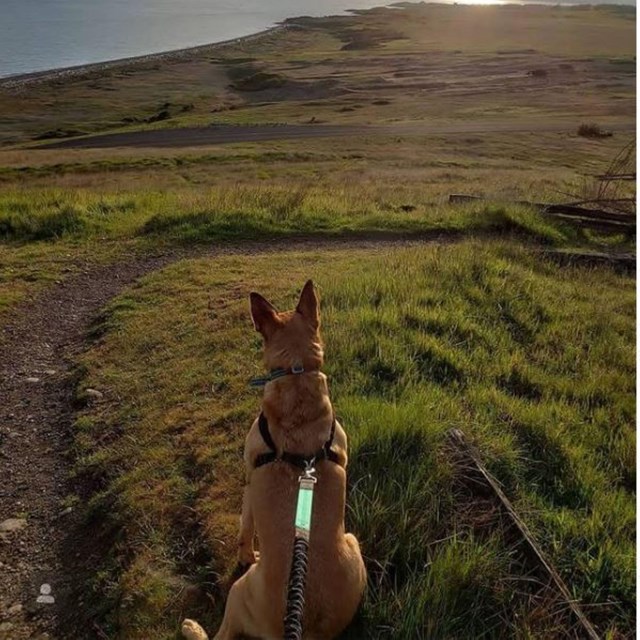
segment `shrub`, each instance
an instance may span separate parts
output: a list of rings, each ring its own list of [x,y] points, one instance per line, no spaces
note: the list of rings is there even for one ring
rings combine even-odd
[[[33,213],[0,212],[0,237],[16,240],[38,240],[58,238],[64,235],[82,230],[86,226],[86,221],[82,214],[75,208],[71,206],[66,206],[60,209],[37,214]]]
[[[259,71],[248,76],[236,80],[232,85],[233,88],[240,91],[260,91],[273,88],[279,88],[285,84],[286,79],[283,75],[271,73],[263,71]]]
[[[578,127],[577,134],[578,136],[590,138],[605,138],[613,136],[612,132],[603,130],[600,126],[594,123],[583,123]]]

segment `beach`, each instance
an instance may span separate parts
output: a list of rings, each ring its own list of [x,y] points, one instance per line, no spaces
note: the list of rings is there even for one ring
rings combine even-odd
[[[287,24],[281,24],[249,35],[197,46],[106,61],[52,69],[0,77],[0,88],[18,90],[25,87],[48,82],[60,82],[65,80],[116,69],[144,66],[150,64],[182,60],[215,52],[228,46],[248,44],[290,28]]]
[[[325,0],[317,4],[309,0],[233,0],[181,0],[180,4],[167,0],[111,0],[107,2],[86,2],[82,0],[3,0],[3,19],[0,23],[0,77],[72,67],[206,45],[249,35],[268,29],[293,16],[344,14],[351,9],[366,9],[377,4],[376,0]]]

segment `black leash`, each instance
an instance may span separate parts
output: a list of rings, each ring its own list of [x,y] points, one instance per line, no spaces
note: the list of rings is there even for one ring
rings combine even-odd
[[[308,568],[308,556],[314,489],[317,482],[315,463],[326,459],[339,465],[339,455],[331,448],[336,431],[336,419],[333,417],[329,438],[319,450],[311,458],[285,451],[278,455],[275,444],[269,430],[268,422],[265,415],[261,413],[258,420],[259,432],[270,451],[256,456],[254,463],[254,469],[275,462],[285,462],[302,470],[299,480],[299,487],[295,519],[295,534],[291,566],[287,590],[286,611],[284,621],[284,640],[302,640],[306,579]]]
[[[284,621],[284,640],[301,640],[303,628],[302,624],[305,600],[304,596],[305,592],[306,578],[308,566],[308,541],[303,538],[296,538],[294,542],[292,563],[288,586],[286,613]]]
[[[302,640],[306,579],[308,567],[308,555],[314,487],[317,482],[314,466],[315,459],[311,459],[299,479],[299,487],[295,521],[295,535],[291,568],[289,578],[287,594],[286,611],[284,622],[284,640]]]

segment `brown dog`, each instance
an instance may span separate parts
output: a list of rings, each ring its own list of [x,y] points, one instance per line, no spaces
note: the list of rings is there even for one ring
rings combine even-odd
[[[263,418],[255,420],[246,439],[244,455],[247,476],[238,544],[239,563],[250,565],[248,571],[231,587],[222,624],[215,639],[225,640],[244,635],[256,638],[274,639],[283,637],[287,585],[292,556],[296,502],[300,468],[280,457],[309,458],[324,450],[328,456],[316,463],[317,474],[310,539],[304,617],[304,637],[317,640],[335,638],[350,623],[360,602],[366,583],[366,572],[357,539],[351,534],[346,534],[344,522],[346,493],[347,441],[343,428],[335,421],[325,376],[320,370],[323,363],[323,350],[319,332],[319,303],[312,281],[307,281],[295,311],[280,313],[264,297],[251,293],[251,313],[255,328],[264,338],[264,357],[268,371],[278,371],[282,375],[266,383],[263,400]],[[181,632],[189,640],[206,640],[207,636],[197,623],[185,619]],[[259,544],[259,557],[253,548],[256,531]]]

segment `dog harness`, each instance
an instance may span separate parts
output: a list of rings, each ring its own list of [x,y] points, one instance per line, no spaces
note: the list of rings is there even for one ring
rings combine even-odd
[[[310,539],[314,489],[317,482],[315,463],[324,460],[328,460],[336,464],[340,463],[338,455],[332,448],[336,427],[336,418],[333,416],[329,438],[315,454],[307,457],[303,455],[284,451],[279,455],[271,434],[266,416],[261,412],[258,419],[259,430],[265,444],[271,451],[257,455],[254,461],[254,469],[280,460],[294,466],[302,472],[298,479],[298,491],[294,524],[295,532],[292,561],[287,590],[286,611],[284,621],[284,640],[301,640],[303,632],[302,626],[304,607],[304,597],[306,577],[308,565],[308,547]],[[254,387],[261,387],[281,377],[306,373],[303,365],[295,365],[290,368],[271,370],[267,376],[251,380],[250,385]]]
[[[276,446],[270,433],[268,422],[264,414],[261,411],[258,421],[259,430],[264,441],[270,451],[266,453],[260,454],[254,459],[254,469],[273,462],[280,461],[286,462],[304,471],[312,467],[315,463],[326,459],[339,465],[339,458],[337,453],[331,449],[335,434],[336,420],[334,415],[332,423],[330,435],[328,439],[321,448],[316,453],[309,457],[299,454],[283,451],[281,455],[277,454]]]
[[[318,461],[327,460],[339,465],[338,455],[331,447],[335,436],[336,420],[334,415],[329,438],[315,454],[309,457],[285,451],[278,455],[275,443],[270,433],[266,416],[261,411],[258,421],[259,430],[264,441],[270,451],[256,456],[254,463],[254,469],[273,462],[282,461],[294,466],[302,471],[298,479],[298,491],[294,524],[295,532],[292,561],[287,589],[286,610],[284,620],[284,640],[301,640],[303,632],[302,626],[305,600],[304,596],[308,563],[308,547],[310,538],[314,490],[317,481],[315,465]]]

